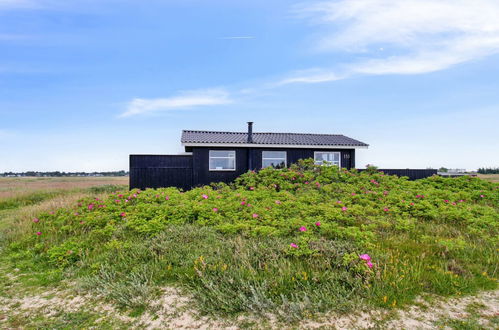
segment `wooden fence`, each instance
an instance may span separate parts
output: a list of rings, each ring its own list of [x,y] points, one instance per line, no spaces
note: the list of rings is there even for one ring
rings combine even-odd
[[[405,176],[409,178],[409,180],[414,180],[426,178],[435,175],[437,175],[437,170],[435,169],[378,169],[378,171],[380,171],[388,175],[396,175],[400,177]],[[366,169],[362,169],[358,171],[363,171]]]
[[[143,189],[147,188],[176,187],[188,190],[199,183],[193,181],[193,159],[192,155],[130,155],[130,189],[137,188]],[[406,176],[411,180],[416,180],[432,176],[437,174],[437,170],[429,169],[378,169],[388,175]]]
[[[148,188],[157,188],[173,186],[187,190],[192,188],[193,182],[192,155],[130,155],[130,189],[137,188],[143,189]]]

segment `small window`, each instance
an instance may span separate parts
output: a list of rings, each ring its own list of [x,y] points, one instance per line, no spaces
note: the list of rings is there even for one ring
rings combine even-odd
[[[235,171],[236,167],[235,166],[235,151],[231,150],[209,150],[209,171]]]
[[[340,156],[340,152],[314,152],[314,161],[316,165],[326,165],[330,166],[335,165],[339,167],[341,167]]]
[[[284,151],[263,151],[262,154],[262,168],[268,167],[271,166],[277,168],[281,168],[286,167],[286,163],[287,161],[286,156],[286,152]]]

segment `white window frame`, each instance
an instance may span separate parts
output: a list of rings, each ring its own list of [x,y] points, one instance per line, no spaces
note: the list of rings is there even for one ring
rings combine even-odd
[[[281,158],[266,158],[263,156],[264,154],[264,152],[284,152],[285,155],[284,160],[284,166],[287,167],[287,151],[279,150],[266,150],[262,151],[262,160],[261,168],[265,168],[267,167],[263,167],[264,160],[273,159],[273,160],[278,159],[283,159]],[[271,166],[266,166],[269,167]]]
[[[342,159],[341,158],[341,152],[335,151],[314,151],[314,164],[319,165],[331,166],[336,165],[340,168],[341,168]],[[322,162],[321,164],[317,164],[316,155],[319,153],[333,153],[338,154],[339,164],[337,164],[330,162]]]
[[[236,171],[237,166],[236,163],[236,150],[209,150],[209,156],[208,163],[209,171]],[[211,159],[233,159],[234,161],[234,168],[232,169],[223,169],[211,168]],[[214,151],[219,151],[234,152],[234,157],[217,157],[211,156],[211,153]]]

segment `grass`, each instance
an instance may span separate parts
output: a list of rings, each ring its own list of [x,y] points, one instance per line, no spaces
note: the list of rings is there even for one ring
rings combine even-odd
[[[484,180],[486,180],[492,182],[499,183],[499,174],[478,174],[478,177]]]
[[[167,189],[113,193],[115,186],[45,191],[48,197],[33,203],[13,202],[24,198],[9,197],[14,206],[0,211],[1,252],[0,293],[13,296],[22,291],[40,292],[63,285],[68,280],[75,284],[80,295],[90,294],[128,314],[137,317],[152,312],[165,287],[175,287],[193,298],[194,307],[202,313],[218,318],[235,318],[241,315],[256,315],[260,319],[272,314],[286,324],[313,318],[332,311],[341,314],[378,308],[391,309],[408,306],[420,295],[462,296],[497,287],[497,267],[498,185],[473,178],[430,179],[412,182],[371,172],[360,174],[303,166],[280,171],[268,170],[244,175],[234,186],[215,185],[183,193],[171,188]],[[95,323],[95,314],[89,313],[59,313],[53,324],[62,327],[69,324],[86,327]],[[372,270],[357,256],[368,252],[374,264]],[[16,286],[8,275],[1,276],[2,272],[16,275]],[[50,323],[40,315],[39,327]],[[289,247],[293,241],[299,248]],[[41,222],[32,223],[35,216]]]

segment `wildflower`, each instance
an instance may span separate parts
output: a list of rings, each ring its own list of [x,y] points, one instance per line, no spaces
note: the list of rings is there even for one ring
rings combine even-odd
[[[75,216],[79,216],[79,213],[77,212],[74,213]]]
[[[119,194],[118,196],[119,198],[123,198],[125,196],[123,194]]]
[[[304,226],[302,226],[298,229],[302,232],[308,231],[307,230],[305,226]]]
[[[292,243],[291,242],[290,247],[294,248],[298,248],[298,245],[294,243]]]
[[[247,202],[243,201],[242,200],[241,205],[245,205],[246,203]]]
[[[315,182],[316,186],[319,187],[322,185],[318,182]]]
[[[309,182],[307,181],[305,181],[305,184],[309,184]]]
[[[370,261],[371,259],[371,257],[367,254],[362,254],[358,257],[361,259],[366,261]]]
[[[217,209],[216,207],[212,209],[214,213],[215,212],[218,212],[218,207]]]
[[[464,202],[464,200],[460,199],[462,200],[459,200],[460,203]]]
[[[386,212],[390,211],[388,210],[390,209],[385,207],[383,210]]]
[[[48,212],[52,215],[54,214],[54,211],[52,211]]]
[[[251,190],[252,190],[256,189],[253,187],[248,188]]]
[[[457,205],[456,202],[452,202],[451,204],[453,205]]]
[[[169,195],[165,196],[165,200],[167,201],[171,198],[168,196]]]
[[[279,205],[282,203],[280,200],[276,200],[275,203]]]
[[[137,196],[137,194],[133,194],[133,197],[136,198]]]
[[[254,213],[252,215],[253,218],[257,218],[260,216],[258,214]]]
[[[343,202],[339,200],[338,199],[337,204],[341,204]]]
[[[38,223],[39,221],[39,219],[38,218],[34,218],[33,221],[34,223]]]
[[[203,199],[208,199],[208,195],[204,194],[202,196]]]
[[[409,204],[412,206],[415,204],[412,202]]]
[[[115,200],[116,203],[120,203],[121,201],[118,199]]]
[[[343,206],[345,207],[342,207],[342,211],[347,211],[347,207]]]
[[[449,200],[444,200],[445,203],[449,203]]]
[[[384,191],[383,193],[385,196],[388,195],[389,192],[388,191]]]
[[[89,210],[92,210],[94,206],[94,204],[89,204],[88,207]]]
[[[120,215],[121,217],[125,217],[126,215],[125,211],[124,213],[123,211]]]
[[[251,207],[252,205],[249,203],[247,203],[247,207]]]
[[[367,261],[367,263],[366,263],[369,268],[372,268],[373,267],[373,263],[372,265],[371,261]]]
[[[321,222],[317,222],[314,224],[318,227],[322,226],[321,225]]]
[[[482,194],[482,195],[479,196],[482,198],[486,197]]]
[[[355,196],[357,194],[353,192],[352,194],[351,192],[351,196]]]
[[[43,234],[41,232],[37,232],[37,233],[35,234],[39,236]]]

